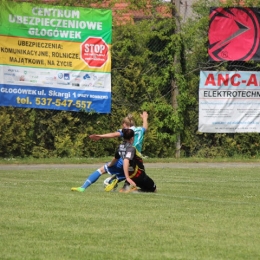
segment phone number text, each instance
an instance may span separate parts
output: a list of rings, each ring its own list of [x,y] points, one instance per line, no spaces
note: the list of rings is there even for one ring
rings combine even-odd
[[[73,107],[84,109],[88,109],[91,107],[92,101],[76,100],[69,100],[65,99],[65,100],[60,99],[46,98],[35,98],[35,105],[40,106],[46,106],[67,107]],[[32,104],[32,103],[29,97],[24,98],[18,97],[16,98],[17,104]]]

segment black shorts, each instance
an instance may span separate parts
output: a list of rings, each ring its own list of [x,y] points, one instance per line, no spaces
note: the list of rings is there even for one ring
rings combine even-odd
[[[156,186],[153,180],[144,172],[137,177],[135,177],[132,179],[136,184],[143,192],[154,192],[156,190]]]

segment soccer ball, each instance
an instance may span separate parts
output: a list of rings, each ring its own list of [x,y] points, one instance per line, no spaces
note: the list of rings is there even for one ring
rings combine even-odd
[[[118,183],[117,185],[118,180],[114,179],[114,176],[110,177],[109,177],[104,180],[103,184],[105,191],[115,191],[118,185]],[[113,182],[113,186],[107,187],[111,184],[112,184]],[[116,181],[114,184],[113,181]]]
[[[113,177],[109,177],[105,179],[103,183],[104,188],[108,187],[106,186],[109,185],[110,182],[112,178]]]

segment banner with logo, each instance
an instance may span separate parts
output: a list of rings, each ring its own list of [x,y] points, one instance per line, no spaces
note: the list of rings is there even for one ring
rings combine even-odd
[[[247,61],[251,60],[260,61],[260,49],[259,40],[260,28],[259,24],[260,18],[260,8],[248,8],[238,7],[236,8],[211,8],[210,13],[210,20],[208,34],[209,45],[208,48],[209,60],[216,61]]]
[[[6,106],[74,111],[94,111],[100,113],[111,113],[111,54],[110,50],[112,34],[112,10],[82,8],[19,2],[1,1],[0,9],[0,106]]]
[[[218,71],[201,71],[200,74],[199,97],[199,124],[198,131],[206,133],[239,133],[260,132],[260,72]]]

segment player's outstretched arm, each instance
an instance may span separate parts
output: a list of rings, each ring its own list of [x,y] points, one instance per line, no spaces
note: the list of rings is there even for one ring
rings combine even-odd
[[[144,110],[142,114],[140,114],[140,115],[143,121],[143,128],[146,128],[144,129],[148,130],[148,113],[145,111]]]
[[[113,138],[122,136],[120,134],[120,132],[113,132],[115,133],[100,134],[102,135],[97,134],[93,134],[89,136],[89,138],[95,141],[99,140],[103,138]]]

